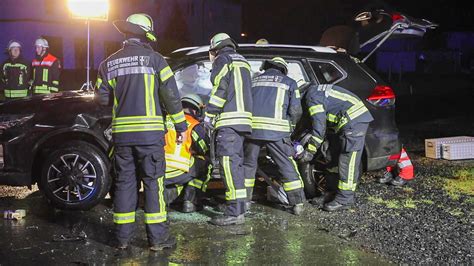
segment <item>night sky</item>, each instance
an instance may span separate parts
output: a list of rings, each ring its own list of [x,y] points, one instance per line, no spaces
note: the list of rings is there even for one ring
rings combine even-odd
[[[284,43],[316,44],[324,30],[331,26],[343,24],[347,24],[358,11],[374,1],[360,0],[287,0],[243,0],[243,24],[242,31],[248,35],[246,41],[252,42],[260,38],[266,38],[271,42]],[[425,1],[413,0],[409,1],[384,1],[385,5],[413,17],[424,18],[440,24],[437,33],[449,31],[474,31],[474,1],[439,0]]]

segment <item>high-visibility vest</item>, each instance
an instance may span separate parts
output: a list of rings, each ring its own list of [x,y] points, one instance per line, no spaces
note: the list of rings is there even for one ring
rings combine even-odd
[[[168,115],[166,121],[167,132],[165,136],[166,145],[165,146],[166,172],[174,170],[180,170],[185,172],[189,172],[191,161],[192,153],[191,155],[192,135],[192,131],[195,126],[199,124],[199,121],[187,114],[185,116],[188,127],[186,133],[186,140],[180,144],[176,144],[177,134],[171,119]]]

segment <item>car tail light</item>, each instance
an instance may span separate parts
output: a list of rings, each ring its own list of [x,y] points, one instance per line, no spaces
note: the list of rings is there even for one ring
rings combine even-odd
[[[406,19],[405,18],[405,17],[399,13],[393,13],[392,16],[392,21],[394,22],[398,21]]]
[[[367,99],[368,102],[375,106],[391,106],[395,104],[395,95],[393,91],[389,86],[379,85],[377,86],[376,86],[372,93]]]

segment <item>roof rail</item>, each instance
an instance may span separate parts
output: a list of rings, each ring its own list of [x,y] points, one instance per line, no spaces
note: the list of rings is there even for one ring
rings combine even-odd
[[[267,48],[279,48],[300,49],[311,50],[316,52],[325,53],[337,53],[334,49],[326,47],[320,46],[310,46],[298,45],[276,44],[267,44],[263,45],[253,44],[239,44],[239,47],[244,47]],[[187,47],[176,50],[171,53],[175,53],[188,51],[185,55],[190,55],[199,53],[206,52],[209,50],[209,46],[201,46],[199,47]]]

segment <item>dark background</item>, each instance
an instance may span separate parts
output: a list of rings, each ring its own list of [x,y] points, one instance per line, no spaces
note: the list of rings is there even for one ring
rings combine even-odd
[[[260,38],[267,38],[270,42],[296,44],[317,44],[323,31],[331,26],[349,23],[356,13],[366,6],[371,4],[380,5],[419,18],[423,18],[441,24],[435,33],[451,31],[474,31],[474,1],[439,0],[427,1],[422,0],[402,1],[391,1],[341,0],[243,0],[242,31],[247,34],[247,41],[254,41]]]

